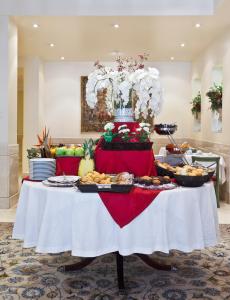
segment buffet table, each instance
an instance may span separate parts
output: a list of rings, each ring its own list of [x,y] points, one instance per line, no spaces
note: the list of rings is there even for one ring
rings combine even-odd
[[[147,208],[130,223],[122,228],[113,220],[98,194],[81,193],[72,188],[45,187],[42,183],[25,181],[22,185],[13,233],[13,238],[24,240],[24,247],[35,247],[37,252],[46,253],[56,253],[70,250],[73,256],[89,257],[102,255],[106,253],[117,251],[122,255],[129,255],[133,253],[141,253],[150,254],[156,251],[169,252],[170,249],[176,249],[186,252],[215,245],[218,240],[218,225],[215,192],[213,187],[213,183],[209,182],[198,188],[184,188],[180,187],[175,189],[161,192]]]

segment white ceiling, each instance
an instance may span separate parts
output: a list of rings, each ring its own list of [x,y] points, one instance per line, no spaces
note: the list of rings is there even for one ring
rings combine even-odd
[[[106,16],[102,17],[90,16],[37,16],[39,17],[30,16],[14,17],[19,28],[19,53],[20,57],[33,56],[39,56],[45,60],[59,60],[62,55],[68,61],[92,61],[97,59],[104,60],[114,60],[111,52],[118,51],[126,55],[135,55],[139,53],[146,52],[150,54],[150,60],[161,61],[168,61],[172,55],[176,60],[183,61],[190,61],[209,45],[215,38],[227,29],[230,25],[229,10],[230,12],[230,0],[224,0],[218,7],[213,16],[116,16]],[[121,27],[115,30],[112,25],[117,22]],[[35,29],[32,27],[33,23],[39,23],[39,28]],[[200,29],[195,28],[195,23],[201,23]],[[180,44],[185,42],[185,47],[181,49]],[[55,47],[51,48],[48,43],[54,43]],[[174,0],[170,2],[179,2],[179,0]]]
[[[130,15],[134,16],[135,15],[208,15],[213,14],[216,4],[222,0],[145,0],[0,0],[0,15],[36,15],[77,16],[93,15],[95,16],[124,15],[122,16]]]

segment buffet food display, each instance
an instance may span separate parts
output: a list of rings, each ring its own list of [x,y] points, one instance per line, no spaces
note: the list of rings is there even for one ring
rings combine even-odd
[[[147,168],[144,176],[135,176],[127,172],[113,172],[119,174],[106,174],[107,172],[99,172],[95,170],[96,166],[94,153],[99,146],[103,151],[105,144],[112,146],[107,149],[119,150],[120,145],[123,144],[121,150],[134,150],[137,145],[141,146],[140,150],[152,151],[152,142],[150,142],[151,125],[148,123],[135,123],[130,130],[127,124],[118,124],[109,122],[105,126],[105,131],[98,142],[91,139],[86,140],[82,145],[71,145],[68,147],[62,144],[57,147],[52,146],[49,137],[49,131],[44,130],[42,137],[39,136],[39,142],[38,146],[48,154],[59,159],[59,156],[75,156],[80,157],[78,168],[75,174],[80,176],[65,176],[63,171],[63,176],[50,177],[55,172],[48,173],[48,167],[42,171],[42,179],[44,184],[48,186],[67,187],[73,187],[83,192],[94,192],[105,191],[123,193],[128,193],[135,186],[145,189],[170,189],[175,188],[179,185],[187,187],[196,187],[200,186],[212,178],[215,170],[196,165],[190,165],[184,162],[180,165],[173,166],[165,162],[155,161],[156,173],[147,176]],[[167,135],[172,142],[165,147],[171,153],[183,153],[191,147],[187,142],[177,145],[171,135],[177,130],[177,124],[155,124],[154,129],[159,135]],[[50,164],[50,161],[55,162],[55,159],[49,158],[37,158],[37,153],[30,151],[30,155],[36,154],[36,159],[30,159],[31,171],[32,171],[33,162],[43,163]],[[135,148],[130,147],[131,144],[135,145]],[[140,151],[140,157],[144,151]],[[127,159],[132,155],[131,151]],[[30,177],[30,179],[38,178]]]

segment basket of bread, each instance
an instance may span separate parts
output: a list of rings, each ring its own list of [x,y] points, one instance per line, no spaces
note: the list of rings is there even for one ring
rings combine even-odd
[[[210,180],[210,173],[212,172],[207,169],[200,166],[194,166],[186,165],[182,167],[176,167],[176,171],[174,174],[176,181],[179,185],[187,187],[199,187],[203,185],[206,182]]]
[[[169,164],[165,162],[162,162],[155,160],[155,164],[157,172],[158,175],[161,176],[170,176],[168,177],[172,178],[174,177],[174,173],[176,173],[176,167],[172,166]]]
[[[133,185],[133,174],[131,174],[127,172],[123,172],[115,175],[111,175],[103,173],[100,173],[96,171],[94,171],[90,172],[81,178],[78,183],[78,189],[82,192],[86,192],[90,193],[97,192],[107,192],[128,193],[132,189]]]

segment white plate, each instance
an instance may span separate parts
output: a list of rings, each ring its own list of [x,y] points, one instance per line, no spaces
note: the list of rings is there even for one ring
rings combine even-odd
[[[80,177],[78,176],[71,176],[65,175],[67,176],[57,176],[49,177],[48,180],[49,182],[56,183],[60,183],[62,184],[72,182],[70,183],[74,183],[80,179]]]

